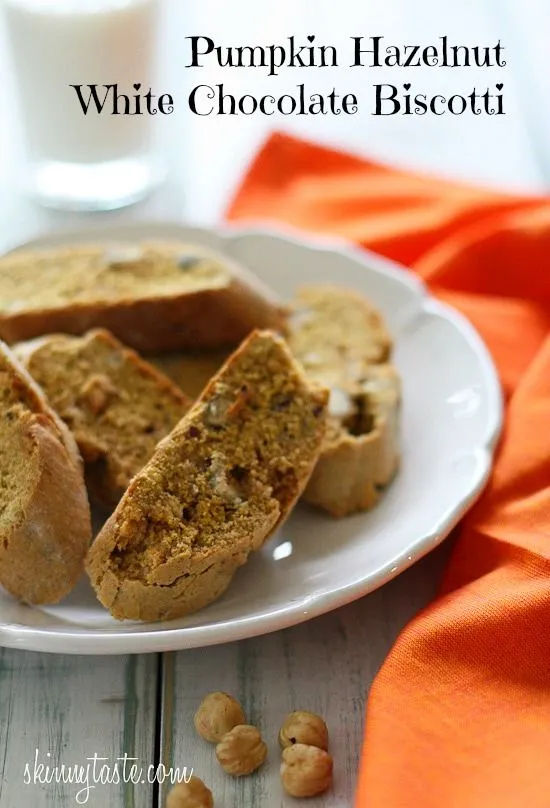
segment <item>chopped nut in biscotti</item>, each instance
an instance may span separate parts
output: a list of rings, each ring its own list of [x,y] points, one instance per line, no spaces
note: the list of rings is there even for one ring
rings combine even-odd
[[[232,398],[229,397],[228,392],[222,390],[215,395],[207,404],[204,411],[204,421],[208,426],[216,428],[222,428],[227,426],[229,420],[235,417],[242,410],[250,396],[251,392],[246,384],[243,384]]]
[[[242,384],[238,391],[235,399],[229,409],[229,416],[233,417],[238,415],[241,412],[252,395],[252,391],[247,384]]]
[[[108,405],[111,398],[117,395],[117,389],[108,377],[103,374],[92,374],[84,383],[81,388],[79,399],[85,403],[94,415],[100,414]]]
[[[221,427],[225,425],[231,405],[231,401],[221,395],[216,395],[208,402],[204,410],[204,421],[208,426]]]
[[[209,478],[211,486],[214,491],[226,504],[236,507],[242,502],[242,498],[237,486],[228,480],[228,470],[226,466],[226,462],[222,455],[213,455],[211,461],[209,472]]]

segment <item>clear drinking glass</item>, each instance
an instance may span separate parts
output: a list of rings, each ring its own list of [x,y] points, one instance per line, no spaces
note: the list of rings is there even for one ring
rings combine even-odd
[[[88,113],[84,114],[73,85],[83,85],[83,97],[88,98],[88,85],[95,83],[101,100],[106,92],[102,85],[117,84],[119,91],[131,96],[136,93],[135,84],[144,92],[154,85],[160,0],[3,0],[9,46],[11,51],[28,160],[27,171],[30,192],[45,205],[72,210],[108,210],[130,204],[145,196],[157,182],[161,171],[155,147],[154,115],[112,114],[111,95],[101,114],[91,103]]]

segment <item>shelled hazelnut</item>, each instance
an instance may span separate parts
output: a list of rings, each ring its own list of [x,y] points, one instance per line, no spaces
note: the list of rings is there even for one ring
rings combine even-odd
[[[213,808],[214,803],[212,793],[199,777],[192,776],[188,782],[182,782],[175,785],[170,791],[166,800],[166,808]]]
[[[216,756],[224,771],[233,776],[241,776],[251,774],[263,764],[267,756],[267,748],[258,729],[249,725],[238,725],[224,735],[216,747]]]
[[[281,747],[286,748],[296,743],[314,746],[324,750],[328,750],[328,729],[323,719],[318,715],[314,713],[306,711],[294,711],[287,715],[279,733],[279,740]]]
[[[282,753],[282,760],[280,772],[283,786],[286,792],[292,797],[311,797],[322,793],[330,788],[332,781],[333,761],[331,756],[324,750],[314,746],[297,743],[284,749]]]
[[[245,724],[246,718],[242,707],[232,696],[220,691],[209,693],[202,701],[194,716],[194,724],[197,732],[204,739],[213,743],[218,743],[226,733],[233,729],[236,725]]]

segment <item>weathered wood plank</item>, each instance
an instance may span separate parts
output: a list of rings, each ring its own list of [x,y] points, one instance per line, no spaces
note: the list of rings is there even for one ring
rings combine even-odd
[[[351,805],[362,738],[365,697],[373,678],[402,627],[432,596],[449,549],[447,543],[393,582],[362,600],[329,614],[285,631],[233,644],[165,655],[164,729],[161,755],[166,765],[189,766],[212,788],[217,806],[251,805],[266,808],[292,807],[294,800],[283,796],[278,775],[280,756],[277,740],[278,729],[285,714],[294,709],[310,709],[323,715],[328,723],[335,764],[335,788],[326,796],[310,801],[312,808],[347,808]],[[260,726],[269,749],[269,760],[257,775],[234,780],[224,775],[215,758],[214,748],[196,736],[193,726],[193,714],[203,695],[212,690],[225,690],[240,700],[250,721]]]
[[[67,808],[78,805],[77,792],[85,786],[54,781],[49,784],[34,782],[36,762],[52,767],[61,764],[85,766],[95,754],[112,767],[125,752],[145,766],[154,762],[154,744],[157,656],[83,657],[41,654],[1,648],[0,658],[0,808],[31,805],[36,808]],[[99,783],[89,792],[88,806],[120,806],[124,808],[151,808],[153,790],[150,784],[129,785],[119,784],[103,785]],[[88,780],[94,786],[93,767]],[[84,791],[79,799],[86,799]]]

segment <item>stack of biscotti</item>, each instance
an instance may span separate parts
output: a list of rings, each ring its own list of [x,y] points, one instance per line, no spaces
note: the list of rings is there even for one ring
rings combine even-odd
[[[86,481],[93,499],[111,508],[154,452],[156,444],[178,424],[192,402],[179,387],[107,331],[106,326],[132,346],[151,352],[191,347],[193,351],[225,348],[225,354],[256,327],[282,328],[284,310],[274,295],[245,270],[207,248],[174,242],[134,244],[85,245],[49,250],[19,251],[0,258],[0,335],[12,344],[33,378],[6,346],[1,348],[0,399],[3,415],[0,448],[0,582],[17,597],[34,603],[56,601],[70,590],[78,578],[91,537],[90,517],[80,452],[85,459]]]
[[[260,548],[289,512],[303,490],[320,453],[325,431],[326,391],[307,380],[282,339],[271,332],[256,332],[235,352],[173,432],[159,444],[150,461],[135,478],[88,553],[87,568],[99,599],[117,618],[156,620],[178,617],[200,609],[218,597],[229,584],[237,568],[245,563],[250,553]]]
[[[302,288],[292,305],[288,327],[288,344],[309,378],[323,384],[330,390],[328,427],[323,450],[304,494],[305,500],[321,507],[338,517],[374,506],[394,476],[399,464],[399,411],[401,395],[400,377],[390,361],[392,342],[380,312],[362,295],[339,287],[318,285]]]
[[[72,589],[83,569],[85,555],[91,540],[90,514],[79,454],[71,434],[48,404],[39,388],[6,346],[0,342],[0,583],[16,597],[29,603],[38,604],[57,602]]]
[[[301,497],[339,517],[374,505],[398,468],[399,378],[391,362],[392,341],[379,312],[361,295],[336,287],[308,287],[287,307],[245,270],[202,246],[170,242],[67,247],[56,250],[16,252],[0,259],[0,335],[14,347],[2,350],[0,401],[5,413],[0,451],[0,579],[16,596],[35,603],[61,598],[76,582],[90,538],[89,517],[82,467],[91,500],[113,511],[89,550],[85,567],[101,603],[118,619],[159,620],[180,617],[211,603],[227,588],[237,568],[266,541]]]

